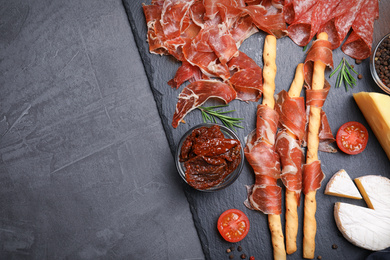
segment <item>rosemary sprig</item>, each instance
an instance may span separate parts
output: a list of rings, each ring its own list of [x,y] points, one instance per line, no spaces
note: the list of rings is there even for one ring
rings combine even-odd
[[[347,60],[343,57],[339,64],[336,68],[329,76],[330,79],[337,71],[339,71],[337,77],[336,82],[336,86],[334,87],[339,88],[343,82],[346,90],[347,91],[348,91],[348,87],[349,85],[352,89],[356,84],[356,80],[351,73],[351,71],[356,74],[358,75],[358,72],[355,71],[353,67],[349,64]]]
[[[242,128],[244,127],[240,125],[238,125],[242,123],[243,118],[236,118],[224,115],[231,112],[235,112],[235,110],[223,111],[220,108],[228,106],[229,105],[218,105],[216,106],[211,106],[207,107],[199,106],[198,109],[201,110],[203,120],[205,123],[210,122],[217,123],[217,118],[226,126],[230,128],[235,131],[235,127]]]

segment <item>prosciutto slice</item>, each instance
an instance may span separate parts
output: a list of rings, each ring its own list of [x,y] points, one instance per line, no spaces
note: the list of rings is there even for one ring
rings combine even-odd
[[[331,45],[329,41],[321,40],[317,40],[313,42],[313,44],[309,50],[304,63],[304,76],[306,84],[310,87],[308,88],[311,89],[313,74],[314,62],[317,60],[321,61],[327,66],[331,68],[333,68],[333,59]],[[325,84],[330,87],[330,85],[325,79]]]
[[[330,89],[330,84],[326,79],[324,82],[324,88],[319,90],[313,90],[311,87],[312,83],[313,73],[314,61],[319,60],[321,61],[329,67],[333,68],[333,59],[331,47],[331,43],[328,41],[320,40],[316,40],[313,44],[308,53],[304,65],[304,73],[305,81],[308,87],[306,91],[306,104],[307,118],[310,112],[310,107],[317,107],[322,108],[324,104]],[[328,122],[327,117],[324,111],[322,109],[321,114],[321,122],[319,136],[319,151],[334,153],[338,151],[329,144],[334,143],[335,140]]]
[[[305,105],[305,101],[303,97],[291,98],[285,90],[282,90],[276,97],[276,104],[275,109],[279,115],[279,122],[283,128],[287,129],[297,137],[297,138],[301,143],[304,138],[305,134],[306,116]]]
[[[278,132],[276,139],[276,150],[279,154],[282,167],[282,171],[280,176],[283,183],[286,188],[290,191],[294,191],[296,200],[298,206],[300,203],[300,196],[302,188],[302,166],[304,162],[304,155],[303,150],[298,140],[292,136],[285,130],[282,130]]]
[[[226,104],[230,102],[236,98],[236,93],[234,89],[231,85],[219,81],[213,80],[200,80],[190,84],[186,87],[182,91],[179,96],[172,122],[172,126],[176,129],[180,122],[184,118],[186,114],[200,106],[210,98],[217,98],[222,100]]]
[[[262,69],[249,57],[243,52],[239,52],[238,56],[233,58],[228,64],[230,70],[237,70],[229,80],[230,84],[232,84],[235,89],[237,93],[237,99],[245,101],[253,101],[257,102],[261,98],[262,94],[262,85],[263,81],[262,74]]]
[[[260,5],[250,5],[245,7],[245,11],[252,19],[254,24],[261,30],[269,34],[273,34],[276,38],[280,38],[287,35],[287,27],[285,22],[284,17],[282,12],[274,12],[278,9],[268,8],[267,10],[264,6]]]
[[[188,80],[188,81],[193,82],[201,79],[202,78],[202,74],[200,70],[197,66],[192,66],[189,62],[183,61],[182,65],[181,66],[176,72],[175,77],[169,81],[168,80],[168,84],[173,88],[177,88],[176,89],[183,83]]]
[[[309,164],[305,164],[303,167],[303,193],[306,194],[311,191],[315,191],[317,190],[321,187],[321,183],[325,177],[325,176],[321,169],[321,164],[319,160],[316,160]]]
[[[160,21],[163,5],[157,3],[150,5],[143,5],[143,9],[146,21],[148,31],[147,32],[147,39],[149,46],[149,52],[156,54],[166,54],[168,53],[164,43],[166,39],[165,35],[163,34],[162,27]]]
[[[368,58],[371,54],[371,48],[373,39],[373,35],[374,21],[378,18],[379,8],[378,0],[365,0],[365,1],[360,10],[359,14],[354,21],[352,25],[352,32],[345,42],[342,47],[342,51],[349,56],[355,59],[362,60]]]
[[[276,97],[276,104],[275,109],[279,115],[279,123],[281,126],[276,138],[276,150],[279,154],[282,167],[281,179],[286,188],[290,191],[294,191],[296,200],[298,206],[300,203],[300,197],[302,186],[302,165],[304,162],[304,154],[301,145],[305,136],[306,119],[305,102],[303,97],[291,98],[285,90],[282,90]]]
[[[277,183],[277,181],[280,177],[280,167],[279,156],[275,149],[275,138],[278,121],[278,115],[276,111],[265,105],[258,105],[257,110],[257,121],[256,130],[251,133],[247,138],[246,147],[244,148],[245,156],[255,173],[255,183],[249,190],[249,194],[248,199],[250,204],[253,209],[263,212],[265,214],[281,214],[282,210],[281,202],[282,194],[282,189]]]
[[[253,23],[251,17],[247,16],[246,17],[242,17],[236,21],[233,25],[229,30],[229,31],[237,45],[237,49],[240,47],[244,40],[248,38],[259,31]]]
[[[306,12],[297,20],[288,27],[288,35],[298,46],[303,46],[307,45],[318,31],[321,25],[327,21],[336,8],[340,0],[319,0]]]

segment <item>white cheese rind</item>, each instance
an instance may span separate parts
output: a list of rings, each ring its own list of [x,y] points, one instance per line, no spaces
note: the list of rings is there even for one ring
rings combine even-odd
[[[378,251],[390,247],[390,204],[389,200],[390,194],[390,179],[377,175],[368,175],[354,179],[369,208],[339,202],[335,204],[334,211],[334,215],[336,223],[340,231],[346,239],[355,245],[369,250]]]
[[[362,199],[362,197],[356,186],[348,174],[344,169],[341,169],[341,170],[334,174],[327,184],[325,190],[324,194],[330,195],[355,199]]]
[[[368,197],[365,199],[368,205],[372,205],[373,209],[378,210],[386,209],[390,209],[390,179],[383,176],[375,175],[367,175],[355,179],[355,182],[360,182],[360,184],[364,190],[362,193]]]
[[[377,251],[390,247],[390,210],[385,210],[381,211],[362,207],[346,203],[336,202],[334,209],[334,215],[337,226],[345,238],[353,244],[368,250]]]

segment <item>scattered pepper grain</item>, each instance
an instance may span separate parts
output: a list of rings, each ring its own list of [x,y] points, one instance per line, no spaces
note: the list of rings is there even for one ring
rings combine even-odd
[[[246,259],[246,254],[241,254],[241,259]]]
[[[241,252],[242,251],[242,247],[240,246],[238,246],[237,250]]]
[[[323,259],[322,258],[322,256],[320,255],[316,258],[319,260]]]
[[[225,252],[230,253],[231,251],[231,249],[229,248],[225,250],[227,251]]]
[[[234,255],[232,253],[230,256],[229,254],[229,259],[233,259],[234,257]]]
[[[363,77],[363,75],[362,74],[358,74],[358,79],[362,79]]]
[[[339,247],[335,244],[333,244],[332,247],[332,249],[337,249]]]

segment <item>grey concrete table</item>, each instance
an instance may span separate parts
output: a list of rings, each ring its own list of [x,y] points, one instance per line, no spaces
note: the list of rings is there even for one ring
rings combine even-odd
[[[188,205],[173,160],[150,87],[121,1],[117,0],[102,1],[88,0],[55,1],[47,0],[0,0],[0,259],[204,259],[203,254]]]

